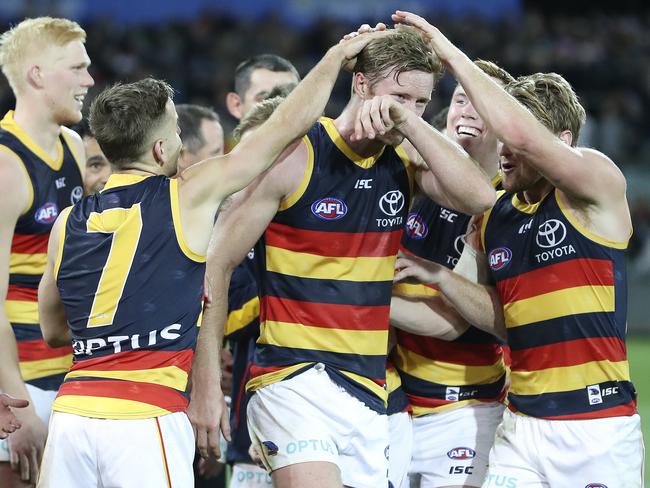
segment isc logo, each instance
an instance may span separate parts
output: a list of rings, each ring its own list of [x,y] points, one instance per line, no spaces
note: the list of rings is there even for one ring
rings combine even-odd
[[[326,197],[312,203],[311,208],[312,213],[318,217],[325,220],[335,220],[340,219],[346,215],[347,211],[347,206],[342,200],[331,197]]]
[[[38,223],[45,224],[49,224],[53,223],[56,219],[58,215],[58,208],[56,204],[49,201],[39,208],[35,213],[35,219]]]
[[[419,214],[415,213],[411,213],[408,217],[406,227],[406,232],[409,237],[415,240],[421,240],[427,236],[429,231],[428,227]]]
[[[489,263],[491,270],[497,271],[503,268],[510,262],[512,258],[512,254],[511,250],[505,247],[500,247],[491,251],[489,255]]]
[[[475,457],[477,453],[473,449],[466,447],[458,447],[448,451],[447,456],[452,459],[456,459],[460,460],[471,459]]]

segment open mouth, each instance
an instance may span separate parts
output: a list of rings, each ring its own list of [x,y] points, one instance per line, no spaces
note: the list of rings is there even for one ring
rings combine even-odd
[[[458,125],[456,129],[456,133],[458,136],[462,136],[477,137],[481,135],[482,131],[479,129],[474,127],[462,125]]]

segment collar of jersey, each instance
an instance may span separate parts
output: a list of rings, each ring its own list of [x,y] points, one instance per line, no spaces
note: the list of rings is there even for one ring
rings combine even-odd
[[[13,135],[48,166],[57,172],[61,168],[63,161],[63,148],[60,137],[58,138],[56,143],[57,149],[57,159],[52,159],[47,152],[40,147],[24,130],[24,129],[17,124],[14,119],[14,110],[8,112],[0,122],[0,127]]]
[[[102,191],[116,187],[125,186],[137,183],[143,180],[152,176],[153,175],[140,175],[125,173],[115,173],[110,175],[108,180],[105,186]]]
[[[537,210],[541,203],[546,200],[546,198],[554,192],[552,190],[550,193],[543,197],[540,201],[533,204],[529,204],[520,200],[515,192],[513,196],[511,201],[513,206],[520,211],[524,213],[530,214],[534,214]]]
[[[345,141],[336,128],[332,119],[325,117],[320,118],[320,122],[333,142],[342,153],[349,159],[357,165],[365,169],[371,168],[381,156],[385,149],[384,145],[381,150],[375,154],[369,157],[362,157],[352,150]]]

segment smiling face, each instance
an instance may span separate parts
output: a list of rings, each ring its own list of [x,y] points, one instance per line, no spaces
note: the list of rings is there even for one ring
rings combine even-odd
[[[103,189],[111,173],[111,166],[98,144],[96,139],[91,136],[85,136],[83,139],[86,156],[86,164],[84,176],[84,190],[87,195],[95,194]]]

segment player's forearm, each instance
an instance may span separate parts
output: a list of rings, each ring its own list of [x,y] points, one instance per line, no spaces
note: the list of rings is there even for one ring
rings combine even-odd
[[[413,334],[434,337],[445,340],[454,340],[467,330],[469,324],[454,310],[446,305],[440,297],[412,298],[397,296],[393,296],[391,301],[390,318],[390,323],[395,327]]]
[[[490,208],[494,203],[496,197],[494,189],[489,178],[481,168],[469,155],[458,146],[450,141],[419,117],[413,116],[408,116],[405,122],[400,126],[400,130],[410,141],[422,158],[436,179],[436,188],[443,193],[449,205],[458,211],[469,214],[478,214]],[[439,195],[429,194],[430,190],[425,183],[422,188],[434,201],[439,199]]]

